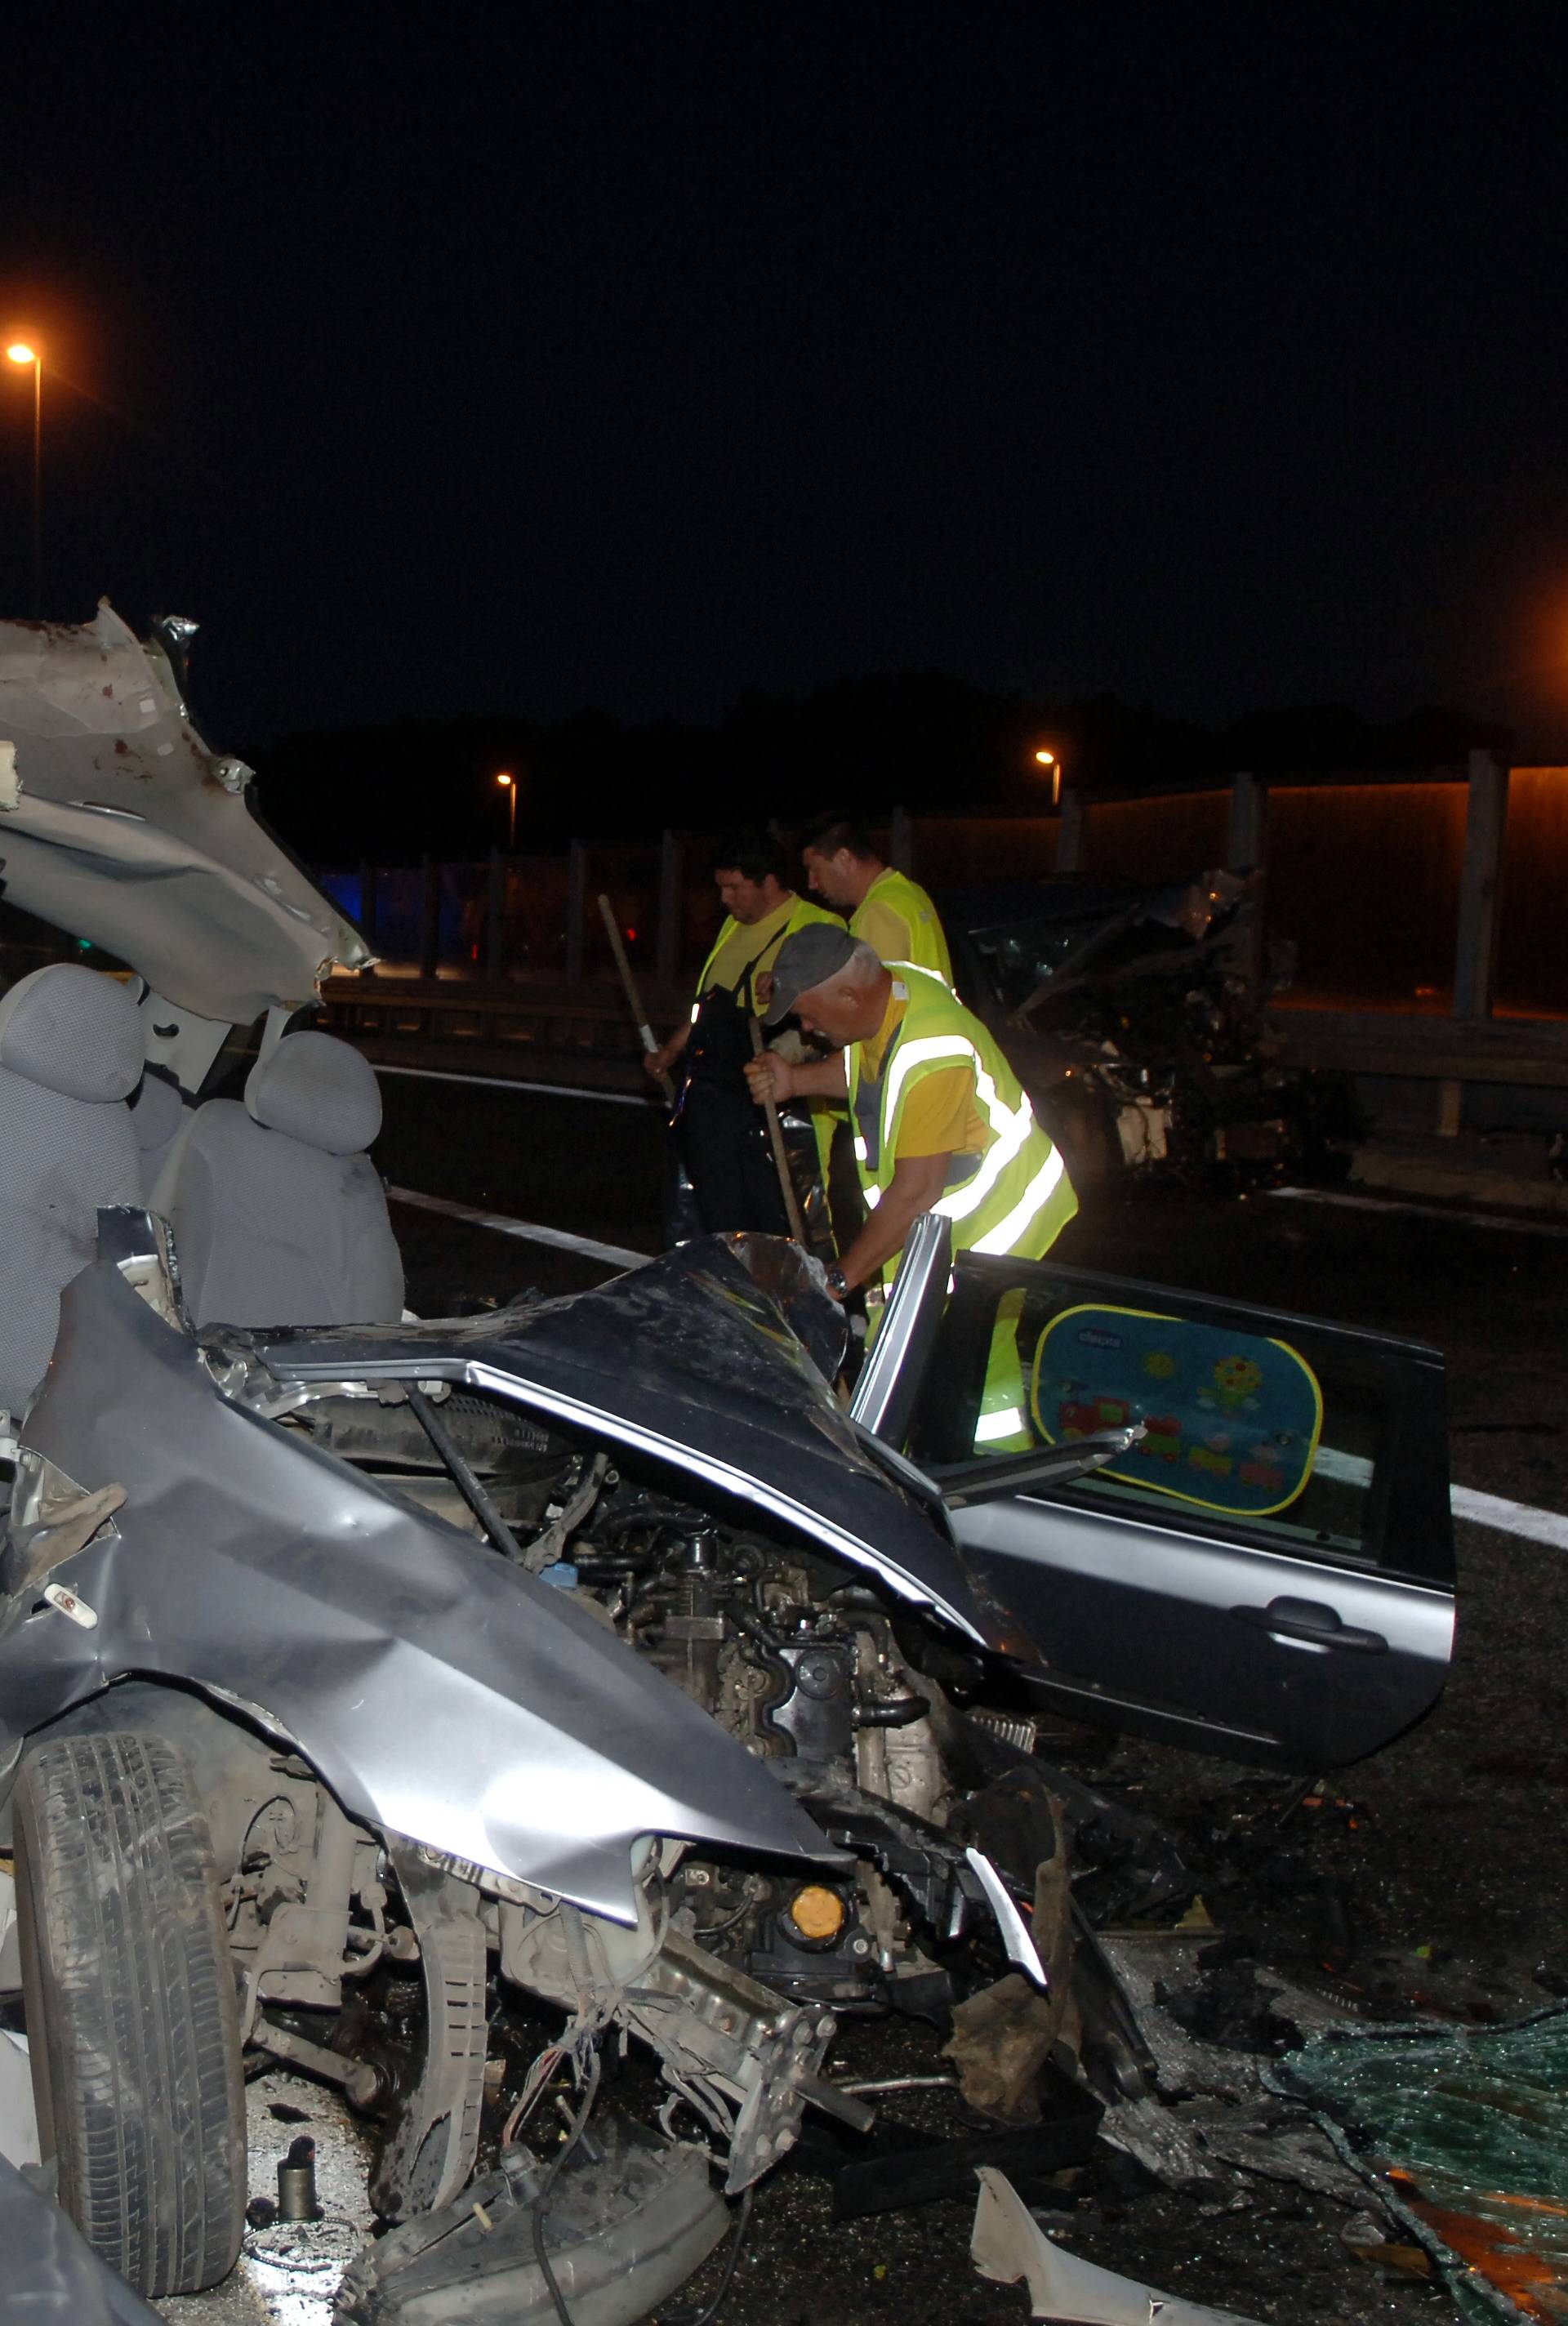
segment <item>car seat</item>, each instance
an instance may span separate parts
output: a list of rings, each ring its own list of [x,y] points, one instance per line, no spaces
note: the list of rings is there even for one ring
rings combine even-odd
[[[30,972],[0,999],[0,1405],[20,1410],[43,1375],[57,1335],[60,1292],[96,1255],[97,1209],[142,1201],[137,1143],[126,1099],[143,1074],[143,1035],[137,1008],[123,983],[78,964],[55,963]]]
[[[144,1074],[140,1086],[130,1103],[132,1121],[140,1154],[142,1183],[145,1196],[151,1204],[160,1174],[189,1118],[179,1085],[162,1074],[148,1069]]]
[[[381,1182],[366,1150],[380,1130],[382,1109],[375,1071],[351,1046],[320,1031],[287,1035],[249,1074],[243,1101],[209,1100],[190,1119],[163,1174],[187,1307],[195,1324],[299,1326],[399,1321],[403,1310],[404,1272]]]

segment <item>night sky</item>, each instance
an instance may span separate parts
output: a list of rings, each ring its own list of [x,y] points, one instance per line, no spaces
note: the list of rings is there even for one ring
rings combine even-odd
[[[46,613],[85,620],[101,590],[134,621],[165,608],[202,618],[195,694],[212,740],[240,749],[301,727],[496,710],[710,719],[747,687],[802,691],[844,673],[929,669],[1049,698],[1104,689],[1206,721],[1294,701],[1344,702],[1381,718],[1436,700],[1568,739],[1568,329],[1563,131],[1568,15],[1560,6],[1099,5],[583,5],[543,7],[51,13],[9,23],[0,321],[42,331],[48,349]],[[10,366],[0,382],[0,603],[27,611],[29,386]]]

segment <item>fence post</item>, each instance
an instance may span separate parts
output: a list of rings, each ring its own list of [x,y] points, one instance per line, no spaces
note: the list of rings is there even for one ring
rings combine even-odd
[[[1266,788],[1251,772],[1237,772],[1232,776],[1229,828],[1229,863],[1230,870],[1261,870],[1265,863]]]
[[[568,983],[576,984],[582,981],[587,883],[587,851],[580,840],[572,839],[569,848],[565,972]]]
[[[1065,786],[1061,796],[1056,850],[1055,867],[1058,873],[1072,873],[1080,870],[1082,848],[1084,810],[1081,794],[1076,786]]]
[[[1452,1015],[1458,1019],[1482,1020],[1491,1016],[1497,953],[1498,898],[1507,811],[1508,770],[1489,750],[1478,749],[1470,753],[1465,847],[1458,916]]]
[[[506,887],[506,865],[497,846],[492,846],[488,857],[486,925],[486,976],[490,982],[498,983],[504,979],[506,963],[505,922]]]
[[[673,985],[679,963],[682,912],[682,845],[674,831],[664,829],[661,840],[655,954],[655,977],[661,988]]]
[[[914,871],[914,835],[911,821],[905,808],[900,805],[894,806],[891,813],[890,851],[893,867],[907,876]]]
[[[376,952],[377,889],[376,867],[361,859],[358,869],[360,909],[357,921],[360,932],[372,954]],[[365,974],[375,975],[373,965]]]
[[[1228,844],[1228,868],[1234,872],[1249,872],[1254,878],[1243,952],[1243,965],[1255,979],[1261,974],[1266,958],[1266,786],[1250,771],[1237,771],[1231,780]]]
[[[428,852],[422,857],[422,892],[420,973],[422,979],[432,980],[437,976],[439,963],[441,886],[440,867]]]

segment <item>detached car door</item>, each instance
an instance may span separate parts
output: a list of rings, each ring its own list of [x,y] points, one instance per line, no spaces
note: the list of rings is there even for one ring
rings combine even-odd
[[[989,1587],[1023,1623],[1042,1661],[1021,1677],[1040,1708],[1252,1762],[1313,1770],[1369,1755],[1428,1711],[1441,1691],[1452,1647],[1454,1565],[1448,1491],[1443,1361],[1435,1350],[1355,1329],[1052,1264],[962,1256],[915,1406],[907,1450],[944,1488],[956,1535]],[[1065,1449],[1077,1438],[1135,1424],[1144,1435],[1104,1467],[1061,1484],[1016,1484],[1023,1447]],[[998,1411],[997,1389],[1016,1354],[1017,1404]]]

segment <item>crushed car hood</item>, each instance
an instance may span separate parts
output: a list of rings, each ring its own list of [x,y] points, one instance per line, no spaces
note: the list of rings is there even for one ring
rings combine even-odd
[[[580,1424],[752,1505],[874,1573],[905,1601],[931,1608],[982,1645],[999,1645],[996,1620],[950,1538],[867,1451],[828,1382],[843,1345],[841,1312],[813,1283],[799,1251],[773,1237],[704,1237],[585,1294],[516,1306],[476,1319],[208,1337],[251,1350],[279,1381],[435,1379],[469,1383],[566,1425]]]
[[[636,1920],[631,1852],[643,1835],[663,1834],[789,1858],[834,1856],[814,1823],[746,1748],[573,1600],[278,1421],[243,1408],[219,1388],[196,1339],[144,1300],[112,1261],[102,1258],[66,1288],[54,1359],[22,1428],[21,1475],[40,1458],[53,1465],[60,1491],[94,1498],[82,1528],[14,1528],[0,1575],[0,1767],[14,1763],[24,1737],[125,1677],[163,1678],[233,1707],[298,1747],[352,1815],[410,1838],[458,1865],[536,1885],[624,1922]]]
[[[329,966],[363,967],[373,958],[362,938],[258,821],[249,801],[250,769],[240,760],[214,754],[190,722],[168,648],[140,641],[105,600],[89,625],[0,622],[0,883],[7,901],[126,962],[163,999],[210,1020],[247,1025],[270,1009],[309,1003]],[[196,627],[177,621],[162,627],[175,645]]]

